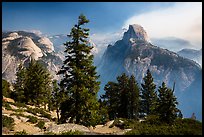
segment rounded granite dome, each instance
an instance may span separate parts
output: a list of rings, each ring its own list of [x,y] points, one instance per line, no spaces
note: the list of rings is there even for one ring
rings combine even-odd
[[[129,27],[128,31],[124,33],[123,39],[124,41],[128,41],[128,42],[133,39],[136,40],[143,40],[148,42],[149,40],[148,36],[146,32],[143,27],[137,24],[132,24],[134,25],[129,25]]]

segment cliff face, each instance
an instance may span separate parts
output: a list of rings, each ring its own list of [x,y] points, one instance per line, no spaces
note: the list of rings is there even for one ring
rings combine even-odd
[[[3,32],[2,35],[2,77],[10,82],[14,82],[16,77],[15,75],[19,64],[20,64],[21,61],[26,67],[31,57],[32,58],[36,60],[41,60],[41,61],[48,69],[55,79],[59,79],[59,76],[56,75],[56,73],[61,66],[62,64],[62,57],[57,53],[54,50],[53,44],[48,38],[39,36],[33,33],[21,31],[16,31],[18,32]]]

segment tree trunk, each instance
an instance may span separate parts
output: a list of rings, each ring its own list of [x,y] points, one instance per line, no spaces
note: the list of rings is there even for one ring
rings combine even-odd
[[[56,111],[57,115],[57,120],[59,123],[59,109],[58,107]]]

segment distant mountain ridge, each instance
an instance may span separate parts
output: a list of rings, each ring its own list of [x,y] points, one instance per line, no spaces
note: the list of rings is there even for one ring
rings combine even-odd
[[[137,82],[141,83],[146,73],[147,69],[150,69],[154,79],[155,85],[160,86],[163,81],[167,83],[167,86],[172,87],[174,82],[176,83],[175,93],[179,100],[185,94],[185,90],[190,87],[192,83],[197,83],[201,86],[201,81],[197,81],[198,77],[201,77],[202,71],[200,66],[196,62],[180,56],[176,53],[156,46],[151,43],[150,42],[146,32],[141,26],[137,25],[130,25],[128,31],[124,33],[123,39],[118,41],[113,45],[108,45],[108,46],[97,69],[97,70],[100,75],[101,84],[101,88],[99,94],[99,96],[104,93],[103,88],[108,81],[115,81],[117,76],[121,75],[124,72],[129,75],[134,75],[137,81]],[[200,118],[202,113],[201,108],[202,104],[199,104],[200,111],[198,112]],[[181,109],[185,109],[187,102],[180,102],[184,104]],[[202,90],[198,88],[198,93],[201,97],[202,93]],[[191,114],[187,114],[188,112],[184,114],[185,116],[192,114],[193,108]],[[192,98],[197,98],[197,94],[196,96]],[[136,29],[139,27],[141,29]],[[194,92],[193,90],[189,92]],[[188,105],[192,107],[194,106]]]
[[[202,47],[200,50],[190,49],[183,49],[177,52],[180,56],[193,60],[198,63],[199,63],[199,64],[202,68]]]

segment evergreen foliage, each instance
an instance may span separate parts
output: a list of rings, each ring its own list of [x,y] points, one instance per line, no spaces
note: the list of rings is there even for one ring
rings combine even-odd
[[[50,110],[56,110],[57,116],[57,120],[59,123],[59,108],[62,101],[63,101],[64,95],[61,91],[60,93],[60,89],[58,85],[57,80],[53,80],[52,85],[52,91],[49,105],[48,106]]]
[[[109,82],[105,85],[104,90],[106,91],[104,95],[100,96],[103,100],[103,105],[107,108],[110,121],[111,120],[117,118],[124,118],[137,119],[139,114],[139,88],[137,83],[135,80],[134,76],[132,76],[129,78],[124,72],[122,75],[117,77],[117,83],[113,82]]]
[[[138,119],[139,115],[140,101],[139,92],[140,94],[139,86],[135,79],[135,78],[132,74],[129,80],[129,85],[130,99],[129,98],[130,104],[130,113],[129,118],[132,119]]]
[[[127,127],[132,129],[132,130],[125,133],[125,135],[202,135],[202,123],[198,121],[190,119],[183,119],[177,118],[172,125],[166,124],[167,123],[162,123],[158,124],[158,122],[157,123],[155,117],[151,117],[153,118],[149,118],[147,122],[144,122],[140,123],[136,121],[132,123],[125,123],[126,125],[130,125]],[[158,118],[156,119],[158,120]]]
[[[128,118],[128,113],[130,105],[129,102],[129,87],[128,83],[129,79],[127,75],[124,73],[119,77],[117,77],[118,84],[119,100],[120,101],[118,105],[119,105],[118,116],[119,117],[124,118]]]
[[[177,99],[173,94],[174,89],[167,88],[165,83],[163,81],[162,85],[158,89],[158,96],[155,90],[156,86],[153,81],[153,78],[150,71],[148,69],[147,71],[147,75],[143,78],[144,80],[144,84],[140,84],[142,85],[141,92],[137,83],[133,74],[130,78],[124,73],[120,76],[117,77],[117,82],[109,82],[105,85],[104,90],[106,91],[104,95],[101,96],[100,104],[104,106],[107,110],[106,113],[108,113],[108,118],[111,120],[118,118],[124,118],[133,119],[137,120],[142,117],[144,120],[149,122],[149,124],[155,123],[159,124],[161,123],[165,123],[172,124],[176,118],[182,118],[182,114],[180,110],[177,108],[177,103],[178,105]]]
[[[89,21],[85,16],[81,14],[78,18],[78,22],[72,29],[69,36],[72,40],[64,43],[66,49],[64,53],[68,54],[64,57],[66,58],[61,69],[58,73],[59,75],[63,75],[63,78],[60,83],[61,93],[65,93],[66,97],[66,100],[62,102],[60,108],[61,112],[61,116],[60,120],[63,124],[70,116],[70,122],[73,122],[77,124],[90,125],[95,125],[97,122],[99,104],[97,100],[97,94],[99,87],[100,82],[96,81],[99,77],[96,72],[96,68],[93,64],[93,56],[91,53],[91,49],[94,47],[88,46],[87,39],[89,35],[87,28],[82,28],[85,24],[89,22]]]
[[[39,105],[41,104],[46,105],[48,102],[50,98],[51,92],[51,76],[47,69],[41,65],[41,64],[36,61],[32,59],[30,63],[29,64],[28,68],[26,70],[26,74],[27,78],[25,84],[26,85],[24,90],[25,92],[25,96],[26,96],[28,100],[27,101],[36,104],[34,105]]]
[[[153,81],[153,78],[149,69],[148,69],[145,77],[143,78],[144,82],[144,83],[141,84],[142,88],[141,89],[142,94],[141,95],[141,112],[145,115],[154,114],[156,113],[155,109],[156,111],[157,99],[157,94],[155,88],[156,90],[156,86]]]
[[[173,94],[173,91],[169,88],[167,88],[165,83],[163,81],[162,86],[159,87],[158,92],[158,106],[157,111],[159,114],[161,120],[168,123],[173,123],[174,120],[178,117],[177,114],[178,112],[181,118],[181,114],[182,115],[180,110],[176,107],[178,103],[176,100],[176,98]]]
[[[17,78],[16,82],[14,84],[14,99],[19,102],[23,102],[33,104],[38,106],[41,105],[45,105],[49,102],[51,93],[51,76],[47,69],[37,61],[31,59],[31,62],[30,62],[28,67],[26,68],[23,67],[21,63],[16,74]]]
[[[10,83],[4,79],[2,79],[2,95],[6,97],[10,97],[12,93],[11,89],[10,88]]]
[[[14,134],[15,135],[28,135],[28,134],[24,129],[23,131],[19,131]]]
[[[13,130],[15,123],[14,124],[14,119],[11,117],[7,117],[9,116],[2,115],[2,127],[5,127],[9,129],[9,130]]]
[[[103,99],[103,102],[100,102],[104,104],[100,104],[107,108],[110,121],[111,120],[116,119],[114,118],[118,117],[119,106],[120,102],[119,95],[120,95],[118,91],[118,83],[110,82],[109,82],[105,85],[104,90],[106,91],[104,95],[101,96],[101,99]]]
[[[43,129],[45,126],[45,122],[44,121],[40,121],[35,125],[41,129]]]
[[[25,89],[26,73],[26,68],[24,68],[22,64],[21,62],[17,70],[16,76],[17,78],[16,77],[16,82],[14,84],[14,92],[13,97],[15,101],[22,102],[26,102]]]
[[[29,120],[28,118],[27,122],[30,122],[34,124],[35,122],[36,124],[38,120],[37,117],[33,116],[28,115],[30,116],[28,116]]]

